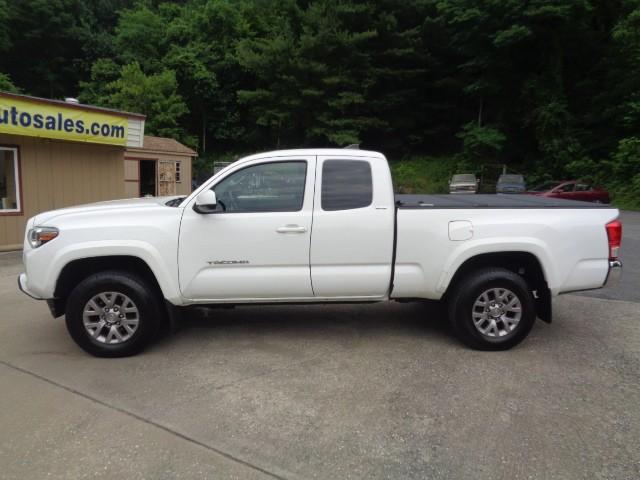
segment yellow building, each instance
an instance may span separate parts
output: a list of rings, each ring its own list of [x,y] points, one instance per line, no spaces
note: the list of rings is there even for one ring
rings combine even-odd
[[[162,195],[187,194],[191,192],[191,163],[197,153],[172,139],[144,136],[145,116],[70,102],[58,101],[0,92],[0,250],[21,249],[27,219],[40,212],[84,203],[149,195]]]

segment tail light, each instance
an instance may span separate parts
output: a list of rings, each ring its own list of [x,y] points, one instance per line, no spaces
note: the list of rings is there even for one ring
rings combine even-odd
[[[622,224],[619,220],[615,220],[606,224],[606,229],[608,238],[609,250],[609,259],[614,260],[618,258],[619,254],[619,250],[621,245],[622,233]]]

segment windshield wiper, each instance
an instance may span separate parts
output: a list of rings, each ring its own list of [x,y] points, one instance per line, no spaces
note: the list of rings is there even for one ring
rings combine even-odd
[[[181,197],[177,197],[170,200],[165,203],[166,206],[172,207],[176,207],[180,205],[186,197],[187,196],[183,196]]]

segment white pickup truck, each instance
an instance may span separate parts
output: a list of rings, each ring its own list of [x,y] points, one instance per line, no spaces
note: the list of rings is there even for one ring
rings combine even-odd
[[[33,298],[47,300],[54,318],[65,314],[68,330],[78,345],[91,354],[110,357],[132,355],[148,345],[163,323],[172,325],[189,305],[406,301],[427,299],[446,301],[453,330],[466,345],[485,350],[505,350],[525,339],[537,317],[551,321],[551,297],[560,293],[599,288],[619,278],[622,266],[618,258],[622,226],[617,219],[619,212],[610,206],[522,195],[512,196],[394,195],[390,169],[383,154],[362,150],[310,149],[269,152],[243,158],[221,171],[187,197],[137,199],[105,202],[41,213],[28,221],[24,249],[25,272],[18,277],[19,289]]]

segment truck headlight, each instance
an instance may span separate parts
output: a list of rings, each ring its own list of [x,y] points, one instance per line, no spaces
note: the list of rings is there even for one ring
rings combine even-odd
[[[29,230],[27,237],[30,244],[32,248],[37,248],[46,243],[54,239],[58,236],[59,232],[58,228],[52,227],[37,227]]]

